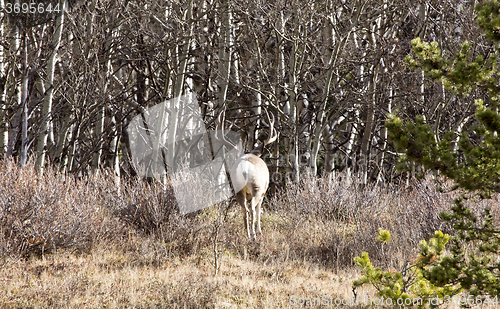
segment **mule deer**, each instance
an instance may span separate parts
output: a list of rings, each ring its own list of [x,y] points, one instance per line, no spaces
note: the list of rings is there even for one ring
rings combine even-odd
[[[223,126],[225,117],[225,109],[218,115],[216,132],[221,132],[221,138],[216,134],[214,138],[229,149],[239,151],[238,158],[230,169],[230,176],[237,202],[242,206],[244,221],[248,238],[255,240],[255,226],[257,223],[257,234],[262,235],[260,221],[261,205],[269,184],[269,171],[267,165],[260,157],[264,151],[264,147],[277,139],[278,135],[274,127],[274,115],[270,118],[268,112],[264,110],[269,129],[269,134],[266,140],[251,151],[247,153],[243,153],[231,142],[226,139]],[[246,201],[250,201],[250,206],[249,208]],[[251,222],[249,222],[249,211],[251,218]]]

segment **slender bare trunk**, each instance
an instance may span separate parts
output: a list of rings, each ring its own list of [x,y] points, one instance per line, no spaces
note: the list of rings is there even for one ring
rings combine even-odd
[[[324,122],[326,103],[331,83],[334,70],[333,64],[335,55],[333,49],[328,48],[323,51],[324,62],[328,64],[327,72],[325,80],[322,82],[323,92],[321,99],[322,101],[319,112],[316,116],[316,125],[312,138],[310,165],[311,173],[316,176],[317,172],[317,159],[322,139],[322,131],[325,127],[321,124]],[[327,46],[334,46],[336,42],[333,27],[330,21],[331,16],[325,20],[325,25],[322,34],[323,38],[322,39],[327,42]]]
[[[335,166],[334,148],[334,140],[332,132],[334,129],[334,125],[331,126],[326,124],[325,129],[323,134],[327,137],[325,137],[325,159],[324,174],[326,174],[334,171]]]
[[[16,90],[14,92],[13,96],[12,101],[17,109],[13,124],[9,131],[8,144],[6,153],[6,157],[10,157],[14,154],[15,148],[19,133],[22,114],[21,103],[22,83],[15,79],[14,75],[14,80],[11,82],[15,83]],[[19,57],[21,41],[20,36],[20,31],[17,25],[12,24],[11,39],[11,46],[15,58]]]
[[[8,139],[8,125],[6,120],[7,114],[7,105],[6,101],[7,85],[6,81],[7,81],[5,61],[4,49],[3,44],[0,44],[0,156],[4,155],[7,151]],[[3,20],[0,23],[0,37],[4,37],[5,33],[4,25],[7,19],[5,17],[3,12],[0,12],[0,20]],[[4,0],[0,0],[0,7],[4,7]]]
[[[332,43],[333,49],[327,52],[326,53],[325,63],[327,63],[327,72],[323,83],[323,91],[320,104],[316,116],[316,125],[312,139],[313,139],[313,144],[311,145],[310,168],[313,175],[317,175],[317,159],[322,139],[322,133],[326,124],[327,119],[326,110],[330,89],[332,84],[335,67],[340,54],[344,49],[345,46],[351,35],[356,28],[362,10],[361,7],[352,19],[351,28],[341,37],[337,39],[337,33],[334,31],[332,23],[334,19],[332,15],[324,22],[328,23],[325,25],[326,29],[324,33],[328,41]]]
[[[59,167],[60,171],[65,171],[67,165],[68,159],[67,149],[65,153],[65,149],[69,148],[69,143],[72,137],[72,131],[73,125],[72,116],[69,114],[64,117],[64,126],[62,130],[58,135],[56,143],[57,147],[54,153],[54,160],[59,160]]]
[[[47,89],[44,99],[41,116],[42,118],[42,122],[40,130],[40,134],[38,138],[36,151],[37,157],[35,168],[38,172],[41,172],[45,163],[45,158],[47,149],[47,141],[49,134],[49,130],[51,127],[52,119],[52,106],[54,91],[54,78],[57,55],[61,40],[64,21],[64,15],[66,4],[66,0],[63,0],[61,12],[56,19],[55,28],[51,45],[53,49],[47,61],[47,85],[43,88]]]
[[[227,98],[227,93],[229,82],[231,63],[231,57],[232,39],[231,35],[232,19],[232,14],[230,6],[230,0],[227,0],[222,2],[223,7],[221,8],[223,11],[220,22],[219,54],[219,72],[220,76],[219,81],[220,86],[219,95],[219,106],[224,106]]]
[[[120,174],[118,155],[118,145],[119,129],[119,125],[116,121],[116,119],[114,115],[109,119],[109,121],[111,125],[111,131],[115,133],[112,138],[110,142],[110,154],[108,160],[107,165],[113,169],[115,175],[119,176]]]
[[[349,136],[348,141],[346,145],[346,155],[345,159],[346,173],[346,177],[347,181],[350,181],[352,173],[355,171],[357,158],[356,157],[356,150],[354,146],[356,135],[359,129],[358,128],[360,121],[359,109],[355,108],[352,114],[353,114],[351,118],[352,120],[348,126],[349,130]]]
[[[285,78],[286,77],[285,54],[285,41],[281,34],[285,34],[285,26],[286,20],[283,11],[280,11],[276,24],[277,33],[278,32],[276,45],[277,49],[277,85],[275,91],[278,102],[283,102],[282,110],[285,115],[286,122],[290,122],[288,118],[290,114],[290,103],[288,100],[286,90],[288,87],[288,83]],[[292,142],[293,137],[291,132],[286,132],[287,137],[283,137],[283,142],[285,157],[283,162],[287,170],[287,175],[293,171],[294,167],[293,159],[291,154],[293,149]],[[278,145],[277,143],[275,146],[275,155],[279,154]],[[290,166],[292,167],[292,171],[290,171]]]
[[[376,87],[378,80],[378,63],[376,63],[371,66],[369,83],[368,86],[368,95],[369,97],[365,122],[365,126],[361,140],[360,165],[361,176],[363,185],[368,183],[368,176],[371,158],[370,150],[373,134],[375,116],[376,98]],[[378,18],[377,23],[373,27],[370,37],[370,43],[374,50],[377,46],[377,39],[375,36],[376,31],[380,28],[380,18]]]
[[[66,172],[71,172],[74,168],[76,163],[75,162],[76,151],[78,144],[78,140],[80,133],[80,125],[78,122],[74,127],[74,132],[72,135],[71,148],[68,157],[68,161],[67,165]]]
[[[383,165],[384,165],[385,153],[387,149],[387,140],[388,136],[387,129],[384,124],[381,128],[380,133],[379,152],[377,156],[377,167],[378,171],[377,176],[377,183],[379,184],[383,183],[385,179],[383,174],[384,170]],[[387,113],[391,114],[392,110],[393,100],[394,93],[392,85],[389,88],[388,92],[387,109]],[[384,69],[385,72],[387,72],[387,65]]]
[[[297,42],[293,40],[292,45],[292,49],[290,53],[289,66],[289,86],[288,95],[289,115],[291,122],[292,146],[291,157],[292,161],[293,173],[293,179],[296,183],[300,181],[299,146],[298,126],[299,126],[298,120],[297,105],[297,76],[296,72],[297,68]],[[295,24],[294,28],[297,29],[299,28],[298,21],[298,14],[296,14],[295,20]]]
[[[28,53],[27,38],[25,34],[23,43],[24,47],[24,65],[21,97],[23,114],[22,119],[22,137],[21,144],[20,165],[22,169],[26,163],[27,159],[28,147],[28,116],[29,118],[28,109],[28,92],[29,74]]]
[[[104,130],[105,116],[105,105],[101,105],[103,106],[99,107],[99,111],[97,115],[97,121],[95,127],[95,132],[97,141],[96,150],[94,153],[92,161],[92,170],[95,174],[96,173],[100,167],[100,160],[102,153],[102,146]]]
[[[372,138],[372,133],[374,125],[374,115],[376,99],[376,78],[377,80],[376,66],[374,66],[372,75],[370,80],[370,84],[368,90],[370,95],[370,99],[368,103],[368,107],[365,122],[365,126],[362,137],[361,142],[360,165],[360,169],[362,173],[362,183],[367,184],[368,173],[370,160],[370,146]]]
[[[169,147],[166,157],[166,163],[169,168],[174,168],[174,161],[176,150],[176,142],[179,116],[180,100],[186,77],[188,61],[189,59],[189,50],[191,43],[193,32],[193,25],[192,21],[193,13],[193,0],[189,0],[187,8],[185,18],[189,23],[184,44],[183,46],[178,48],[178,58],[181,60],[175,81],[173,98],[170,102],[170,115],[168,123],[167,142]],[[158,154],[160,140],[162,135],[160,130],[157,135],[157,140],[155,140],[153,151],[153,155]],[[155,160],[159,159],[158,155],[154,156]]]

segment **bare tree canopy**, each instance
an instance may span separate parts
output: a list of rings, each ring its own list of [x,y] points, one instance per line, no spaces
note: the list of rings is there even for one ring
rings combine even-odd
[[[272,190],[289,179],[298,181],[305,172],[320,175],[341,171],[360,174],[365,181],[388,182],[399,174],[394,170],[395,152],[388,143],[384,122],[388,113],[395,112],[404,117],[423,116],[437,134],[443,131],[466,129],[472,113],[473,95],[459,98],[448,93],[443,86],[406,67],[404,57],[411,52],[410,41],[416,37],[436,42],[444,52],[455,52],[460,41],[468,40],[474,52],[484,52],[493,47],[482,40],[474,21],[473,3],[453,0],[393,1],[239,1],[125,1],[94,0],[90,1],[61,1],[49,8],[44,1],[34,8],[17,5],[11,1],[1,1],[0,73],[0,151],[3,157],[15,157],[22,163],[31,158],[40,170],[49,163],[62,171],[83,174],[105,167],[112,168],[117,176],[135,175],[126,128],[131,120],[153,106],[188,93],[195,93],[207,130],[214,130],[214,120],[223,109],[227,109],[227,118],[236,122],[233,130],[241,135],[244,148],[249,151],[266,138],[260,119],[264,108],[275,115],[279,139],[262,155],[270,168]],[[171,106],[161,117],[170,123],[177,121],[176,109]],[[165,153],[167,163],[175,158],[174,150]],[[169,141],[178,132],[169,130],[165,138]],[[155,155],[162,154],[157,140]]]

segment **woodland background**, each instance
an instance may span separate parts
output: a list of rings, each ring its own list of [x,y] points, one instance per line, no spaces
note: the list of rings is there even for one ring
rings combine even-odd
[[[469,40],[472,52],[485,54],[493,47],[479,35],[473,11],[475,1],[251,1],[66,1],[64,13],[2,14],[0,56],[0,152],[4,158],[17,158],[22,166],[30,156],[39,172],[48,164],[56,166],[58,170],[82,175],[103,167],[111,168],[116,175],[133,175],[126,128],[131,119],[149,107],[188,92],[195,92],[208,129],[214,129],[213,121],[224,106],[228,107],[228,119],[237,120],[234,130],[240,131],[246,149],[252,149],[259,135],[258,115],[266,108],[275,115],[280,135],[279,141],[270,146],[266,161],[272,170],[274,184],[282,187],[287,179],[298,180],[305,173],[323,175],[336,171],[360,174],[365,183],[369,180],[389,182],[400,175],[395,169],[396,155],[387,139],[384,123],[389,112],[404,118],[423,115],[438,137],[441,132],[467,130],[473,113],[473,94],[464,98],[447,93],[443,85],[427,80],[421,72],[409,70],[403,60],[411,51],[410,40],[416,37],[437,42],[439,48],[450,54],[457,51],[460,42]]]
[[[8,14],[0,9],[0,264],[0,307],[46,307],[225,308],[273,308],[289,306],[291,294],[301,298],[329,296],[345,299],[353,298],[353,281],[360,276],[353,259],[367,251],[374,266],[402,273],[405,292],[415,281],[409,267],[417,262],[419,241],[431,238],[436,229],[450,234],[454,230],[439,214],[449,209],[458,192],[443,193],[436,189],[436,175],[417,180],[420,170],[410,164],[406,173],[397,170],[398,156],[384,126],[390,113],[408,121],[421,114],[439,141],[445,132],[455,132],[455,151],[460,133],[471,129],[476,122],[474,100],[484,96],[485,90],[470,88],[467,95],[456,95],[407,65],[404,58],[411,53],[411,40],[418,37],[439,47],[446,58],[455,54],[464,40],[470,42],[470,57],[495,53],[494,45],[481,34],[475,21],[474,1],[453,0],[281,1],[192,0],[182,1],[60,0],[61,12]],[[267,135],[260,120],[264,108],[274,115],[279,136],[263,156],[273,175],[262,218],[263,236],[256,242],[249,242],[243,233],[240,207],[230,207],[231,200],[186,216],[179,215],[172,187],[139,178],[131,162],[128,125],[134,117],[144,115],[146,109],[186,93],[195,93],[207,131],[215,129],[215,119],[224,109],[248,151]],[[486,201],[466,200],[471,212],[478,215],[487,207],[497,214],[500,206],[497,195]],[[380,229],[391,232],[390,243],[375,241]],[[373,287],[359,287],[356,295],[377,295]],[[0,0],[1,7],[22,2]],[[445,191],[451,191],[451,183],[440,182]],[[37,1],[45,8],[57,2]]]

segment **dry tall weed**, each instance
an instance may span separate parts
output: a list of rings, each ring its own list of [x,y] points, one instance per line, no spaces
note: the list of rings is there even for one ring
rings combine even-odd
[[[0,163],[0,256],[21,256],[48,253],[57,248],[69,248],[79,251],[89,251],[94,243],[110,239],[120,238],[124,231],[124,225],[111,215],[99,188],[110,190],[109,194],[116,192],[104,176],[95,176],[83,181],[77,180],[71,176],[58,173],[48,167],[42,174],[37,174],[34,170],[33,165],[27,165],[21,170],[13,161],[5,161]]]
[[[151,257],[157,265],[175,256],[212,255],[214,248],[238,257],[268,264],[289,261],[307,262],[336,270],[353,266],[353,257],[367,250],[373,262],[396,268],[415,257],[420,239],[429,239],[435,230],[448,230],[439,217],[439,213],[452,205],[453,194],[440,193],[430,178],[417,182],[410,188],[391,186],[383,188],[374,185],[364,186],[356,179],[304,176],[300,183],[290,183],[274,196],[268,196],[264,201],[266,207],[262,219],[262,225],[265,232],[258,242],[249,242],[244,236],[240,207],[211,207],[186,215],[180,215],[172,186],[160,186],[136,178],[122,181],[118,186],[105,170],[79,180],[48,168],[41,174],[36,174],[31,164],[20,170],[14,162],[5,161],[0,164],[0,257],[10,257],[45,254],[60,248],[89,252],[95,244],[109,243],[127,252],[133,251],[144,257]],[[374,240],[379,228],[392,232],[391,242],[383,245]],[[498,210],[497,203],[491,201],[475,204],[474,208],[477,212],[488,203]]]

